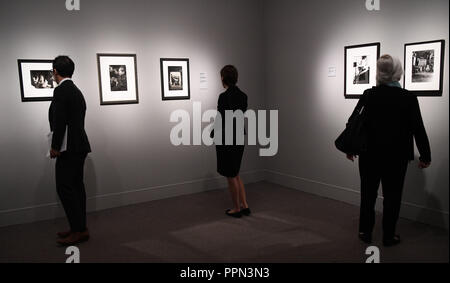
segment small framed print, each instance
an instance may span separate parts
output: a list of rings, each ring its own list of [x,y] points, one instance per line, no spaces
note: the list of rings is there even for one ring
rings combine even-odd
[[[136,54],[97,54],[97,59],[99,79],[100,97],[101,105],[130,104],[135,104],[139,103],[138,94],[137,63],[137,59]]]
[[[190,86],[189,63],[189,59],[163,58],[160,59],[161,76],[162,100],[190,100]]]
[[[51,101],[53,97],[53,92],[57,85],[57,84],[53,77],[53,60],[36,60],[18,59],[18,66],[22,102],[45,101]]]
[[[376,85],[376,77],[377,61],[380,56],[380,43],[371,43],[362,45],[346,46],[345,51],[344,90],[345,98],[359,98],[364,92],[366,90]]]
[[[404,57],[405,72],[404,77],[404,88],[418,96],[442,96],[443,90],[443,81],[445,49],[445,40],[438,40],[433,41],[405,44]]]

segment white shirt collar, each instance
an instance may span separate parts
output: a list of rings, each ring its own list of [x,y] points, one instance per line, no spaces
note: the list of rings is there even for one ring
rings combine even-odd
[[[63,82],[69,80],[73,80],[70,78],[65,78],[59,82],[58,86],[62,85]]]

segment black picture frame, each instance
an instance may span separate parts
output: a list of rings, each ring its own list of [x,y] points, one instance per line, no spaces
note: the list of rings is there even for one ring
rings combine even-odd
[[[404,44],[404,63],[405,73],[403,77],[403,87],[413,94],[417,96],[432,97],[439,97],[443,95],[443,90],[445,63],[445,40],[441,39],[439,40],[435,40],[419,42],[409,43]],[[407,76],[413,75],[407,72],[408,68],[407,67],[407,60],[413,58],[407,58],[408,54],[407,53],[407,48],[410,46],[417,46],[429,44],[433,44],[436,43],[440,43],[440,62],[439,75],[437,76],[439,80],[439,90],[417,90],[411,89],[407,81]],[[411,66],[412,73],[413,71]]]
[[[135,104],[139,104],[138,78],[137,63],[137,54],[112,53],[97,53],[97,64],[99,84],[100,105],[105,106],[116,105]],[[101,65],[100,61],[101,57],[129,57],[134,59],[134,67],[131,69],[134,71],[135,77],[134,84],[135,82],[135,98],[128,100],[123,100],[105,101],[104,96],[104,91],[102,86]]]
[[[379,42],[372,42],[374,43],[361,44],[357,45],[345,46],[344,49],[344,97],[347,99],[359,99],[363,93],[357,94],[351,94],[347,93],[349,89],[347,85],[347,80],[348,76],[347,72],[348,68],[347,63],[348,55],[348,51],[352,49],[364,48],[369,47],[375,47],[377,48],[376,55],[376,59],[377,61],[380,57],[381,47],[381,43]],[[375,64],[375,73],[376,71],[376,62]],[[376,83],[371,85],[373,86],[377,84]]]
[[[28,97],[26,93],[24,82],[24,78],[25,74],[23,74],[22,69],[22,64],[27,63],[32,63],[30,64],[36,63],[40,64],[41,63],[45,63],[52,64],[54,60],[48,59],[19,59],[17,60],[18,64],[19,77],[20,83],[21,97],[21,101],[24,102],[39,102],[52,101],[53,97],[53,93],[51,97],[47,96],[39,97]],[[53,92],[54,87],[48,90],[52,92]]]
[[[163,101],[184,100],[190,100],[191,97],[190,92],[190,73],[189,58],[160,58],[160,65],[161,87],[161,96]],[[166,83],[164,73],[165,72],[164,67],[164,62],[181,62],[186,62],[186,67],[187,75],[186,73],[187,90],[186,95],[182,96],[170,97],[172,96],[167,96],[165,92],[165,85]]]

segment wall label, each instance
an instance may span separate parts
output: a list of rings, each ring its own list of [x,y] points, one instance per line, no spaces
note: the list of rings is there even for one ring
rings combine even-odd
[[[329,67],[328,70],[328,77],[336,77],[336,67]]]
[[[201,72],[200,75],[200,89],[204,89],[202,90],[208,89],[208,76],[206,72]]]

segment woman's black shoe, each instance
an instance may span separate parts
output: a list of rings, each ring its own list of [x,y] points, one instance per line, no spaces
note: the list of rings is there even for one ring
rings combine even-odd
[[[241,218],[242,216],[242,215],[241,211],[233,213],[230,213],[231,209],[227,209],[225,213],[229,216],[236,218]]]
[[[360,232],[359,234],[359,238],[365,243],[367,244],[371,244],[372,242],[372,235],[369,233]]]
[[[400,237],[401,236],[396,235],[390,238],[384,238],[383,241],[383,245],[386,247],[394,246],[399,244],[401,242]]]
[[[250,216],[251,212],[249,208],[241,208],[241,214],[242,214],[246,216]]]

